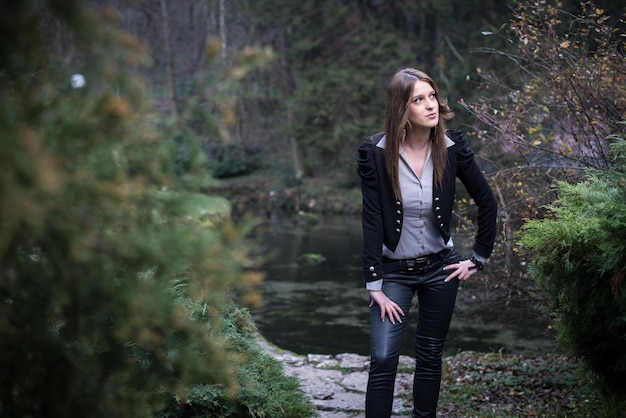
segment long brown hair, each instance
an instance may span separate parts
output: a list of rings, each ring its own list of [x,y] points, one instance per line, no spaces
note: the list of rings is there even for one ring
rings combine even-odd
[[[455,114],[450,110],[446,99],[441,97],[434,81],[424,72],[411,68],[406,68],[397,72],[392,78],[388,86],[387,93],[385,119],[385,127],[386,143],[384,152],[387,171],[390,177],[396,199],[402,200],[399,182],[398,170],[399,150],[404,137],[404,128],[410,128],[408,119],[409,111],[409,104],[412,97],[414,85],[418,81],[424,81],[430,84],[434,90],[439,104],[439,118],[438,125],[431,129],[431,158],[433,159],[435,184],[441,187],[444,171],[447,164],[447,149],[445,137],[445,120],[451,119]]]

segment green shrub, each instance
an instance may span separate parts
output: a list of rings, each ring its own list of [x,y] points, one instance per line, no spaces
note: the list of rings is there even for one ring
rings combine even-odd
[[[530,270],[532,276],[548,295],[549,309],[555,313],[559,341],[573,356],[580,357],[595,375],[608,394],[622,399],[626,398],[623,386],[626,376],[626,285],[624,278],[626,271],[626,141],[622,134],[612,146],[613,166],[606,170],[588,170],[584,181],[574,185],[558,183],[559,198],[549,207],[552,215],[550,219],[530,221],[521,230],[521,244],[532,252],[533,258]]]
[[[155,133],[147,124],[142,86],[136,65],[145,57],[134,40],[118,30],[113,10],[93,12],[83,0],[24,1],[2,7],[0,28],[11,31],[11,38],[0,37],[0,264],[0,417],[158,417],[175,396],[181,399],[194,391],[216,402],[221,415],[241,416],[244,409],[252,416],[277,416],[273,400],[263,394],[278,386],[282,396],[301,396],[293,379],[280,380],[277,366],[271,384],[263,385],[265,375],[241,371],[266,367],[249,338],[252,328],[248,318],[232,308],[232,300],[255,301],[251,285],[260,279],[250,260],[251,251],[244,228],[238,228],[220,218],[230,210],[226,201],[199,196],[191,181],[202,160],[178,147],[184,135]],[[79,71],[87,82],[72,88],[69,80]],[[305,411],[308,405],[285,401],[288,407]]]
[[[229,178],[249,174],[260,167],[262,153],[257,149],[238,144],[228,144],[223,143],[211,145],[209,154],[210,168],[214,177],[219,178]]]
[[[170,401],[161,417],[166,418],[232,417],[243,418],[265,417],[304,418],[315,416],[314,409],[300,388],[298,378],[286,376],[283,370],[283,365],[264,352],[256,338],[256,328],[247,310],[241,308],[231,303],[218,313],[221,322],[218,327],[210,320],[211,316],[200,304],[192,308],[194,320],[206,323],[206,329],[211,339],[221,341],[231,358],[238,363],[233,376],[235,384],[230,388],[221,385],[201,384],[193,386],[180,393]]]

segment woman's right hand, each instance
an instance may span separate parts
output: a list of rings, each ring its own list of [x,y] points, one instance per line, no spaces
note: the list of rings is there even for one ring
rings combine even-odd
[[[381,291],[369,291],[370,295],[371,301],[369,306],[370,308],[376,304],[380,307],[381,315],[381,321],[385,321],[385,316],[388,316],[391,321],[394,325],[396,320],[402,324],[402,318],[401,318],[404,314],[403,310],[394,302],[390,299]]]

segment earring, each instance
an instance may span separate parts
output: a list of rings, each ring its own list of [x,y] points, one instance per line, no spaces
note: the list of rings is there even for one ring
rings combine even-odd
[[[403,142],[405,140],[407,133],[407,132],[406,128],[403,128],[402,137],[401,141]]]

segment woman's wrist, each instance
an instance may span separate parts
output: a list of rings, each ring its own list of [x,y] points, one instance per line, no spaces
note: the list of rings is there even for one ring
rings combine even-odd
[[[484,262],[478,259],[479,258],[475,255],[472,255],[469,259],[474,265],[474,267],[473,268],[479,271],[483,269],[484,267]]]

